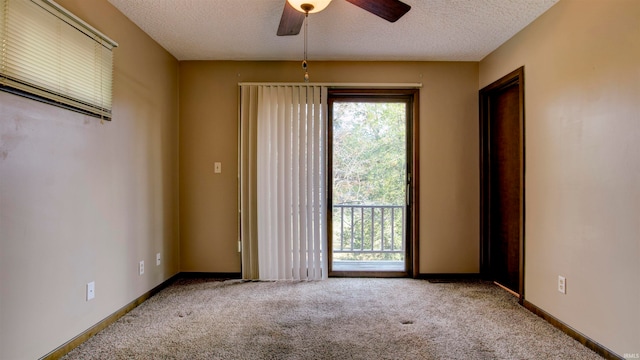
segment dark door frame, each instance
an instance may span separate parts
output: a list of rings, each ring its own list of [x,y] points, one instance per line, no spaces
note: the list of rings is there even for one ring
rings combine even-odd
[[[389,99],[398,98],[408,100],[409,105],[407,111],[407,136],[408,140],[407,149],[407,162],[410,167],[408,171],[411,177],[407,180],[409,185],[407,227],[408,240],[405,263],[406,263],[406,272],[352,272],[344,271],[336,272],[332,270],[332,262],[329,260],[329,276],[340,277],[410,277],[417,278],[419,274],[419,203],[419,127],[419,89],[398,89],[394,88],[386,89],[329,89],[328,108],[328,147],[327,156],[328,166],[327,185],[332,180],[332,142],[333,132],[331,120],[332,112],[332,104],[335,99],[342,99],[372,101],[383,101]],[[327,209],[332,209],[332,186],[327,186]],[[327,224],[328,234],[332,234],[332,211],[327,211]],[[332,241],[328,237],[328,253],[332,254]]]
[[[480,122],[479,126],[480,132],[480,271],[483,278],[493,280],[491,272],[490,225],[490,161],[491,151],[489,138],[490,134],[489,122],[491,113],[490,105],[492,96],[506,88],[518,84],[519,99],[520,157],[520,205],[519,228],[519,301],[522,305],[524,298],[524,271],[525,235],[524,231],[525,221],[525,142],[524,130],[525,123],[524,102],[524,67],[520,67],[484,88],[479,93]]]

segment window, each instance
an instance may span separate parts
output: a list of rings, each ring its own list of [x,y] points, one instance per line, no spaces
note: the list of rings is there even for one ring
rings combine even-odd
[[[83,113],[107,119],[111,119],[112,97],[112,50],[118,44],[78,18],[50,0],[0,0],[0,89],[50,103]]]
[[[417,137],[419,89],[407,88],[378,89],[342,88],[330,90],[328,96],[328,128],[330,132],[328,142],[328,190],[329,233],[328,251],[330,276],[354,276],[401,277],[413,275],[417,265],[417,227],[415,221],[417,209]]]

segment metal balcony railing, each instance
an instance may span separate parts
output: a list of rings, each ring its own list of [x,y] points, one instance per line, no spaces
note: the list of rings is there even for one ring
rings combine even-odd
[[[342,259],[352,258],[359,259],[365,258],[371,260],[396,260],[405,253],[405,205],[373,205],[351,204],[333,205],[333,213],[332,222],[333,232],[332,236],[333,253]]]

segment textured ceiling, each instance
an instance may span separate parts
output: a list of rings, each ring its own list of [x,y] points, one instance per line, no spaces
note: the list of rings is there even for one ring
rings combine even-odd
[[[343,0],[334,0],[323,12],[309,15],[308,51],[310,60],[318,60],[479,61],[555,4],[559,0],[402,0],[413,8],[396,23],[390,23]],[[279,37],[276,33],[285,0],[108,0],[117,8],[179,60],[300,60],[303,52],[303,35]]]

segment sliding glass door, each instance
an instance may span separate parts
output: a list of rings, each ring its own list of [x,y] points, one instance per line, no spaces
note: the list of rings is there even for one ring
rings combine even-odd
[[[332,276],[405,276],[409,274],[410,234],[409,191],[411,187],[411,151],[410,140],[412,97],[386,93],[378,94],[357,94],[333,93],[329,98],[330,144],[330,231],[329,236],[331,271]]]

